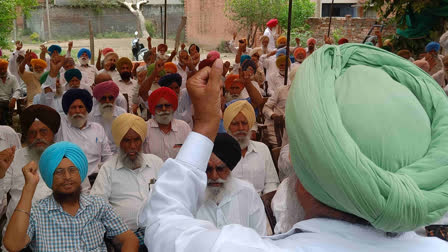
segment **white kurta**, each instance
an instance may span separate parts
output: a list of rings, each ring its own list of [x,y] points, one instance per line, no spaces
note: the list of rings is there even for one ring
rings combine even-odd
[[[118,86],[121,94],[127,94],[128,96],[128,105],[130,109],[133,103],[133,97],[135,93],[135,90],[138,85],[137,81],[132,79],[128,82],[127,83],[122,80],[121,79],[117,82],[116,83]]]
[[[187,91],[187,89],[182,89],[180,90],[178,106],[175,112],[174,113],[174,118],[177,119],[185,121],[190,127],[191,128],[193,127],[193,123],[192,114],[193,114],[192,110],[192,104],[191,100]]]
[[[278,68],[277,68],[276,72],[275,72],[267,77],[268,87],[268,94],[272,96],[277,92],[278,92],[278,89],[285,86],[284,83],[284,76],[280,75]],[[287,86],[291,84],[291,81],[288,77]]]
[[[245,180],[253,184],[258,194],[265,194],[270,192],[276,190],[279,183],[278,177],[270,152],[268,148],[264,143],[250,140],[247,151],[244,157],[243,156],[237,165],[232,171],[232,176]]]
[[[148,193],[153,186],[156,180],[158,173],[164,162],[157,156],[150,154],[142,154],[143,158],[142,167],[134,170],[124,167],[123,163],[118,158],[118,153],[103,164],[99,172],[91,191],[91,195],[97,195],[102,197],[111,204],[114,209],[121,217],[130,229],[135,232],[138,228],[137,221],[137,217],[141,207],[143,206],[148,197]]]
[[[252,229],[235,224],[225,226],[221,229],[217,229],[212,223],[194,218],[198,208],[200,199],[203,199],[207,181],[205,172],[213,147],[213,142],[204,136],[193,132],[188,137],[175,160],[168,159],[160,170],[159,177],[149,203],[145,205],[144,210],[138,219],[148,224],[145,233],[145,243],[149,251],[180,252],[212,251],[253,252],[293,251],[300,252],[310,251],[317,252],[353,252],[366,251],[373,252],[396,251],[416,252],[427,251],[448,251],[448,243],[437,238],[421,237],[412,232],[407,233],[395,238],[386,237],[384,233],[373,228],[359,225],[353,225],[342,221],[325,219],[313,219],[297,223],[292,230],[285,234],[269,237],[261,237]]]
[[[265,30],[263,35],[269,37],[268,49],[271,51],[275,49],[276,47],[276,39],[275,37],[276,35],[268,26]]]
[[[88,176],[94,173],[98,173],[100,163],[105,161],[112,155],[108,141],[108,138],[103,128],[100,124],[93,122],[88,121],[85,127],[81,129],[74,127],[72,127],[66,116],[61,116],[61,125],[59,130],[55,136],[55,142],[64,141],[68,141],[76,144],[82,149],[86,156],[88,161]]]
[[[91,65],[77,65],[76,67],[82,74],[81,84],[91,87],[93,83],[94,85],[96,74],[97,76],[98,71],[95,66]]]
[[[218,206],[213,200],[206,200],[199,209],[196,215],[196,218],[212,222],[217,228],[221,228],[226,225],[233,224],[237,224],[254,229],[259,235],[266,235],[266,216],[263,203],[260,197],[254,189],[253,185],[243,180],[231,177],[226,186],[226,192]]]
[[[147,135],[144,142],[143,147],[144,153],[150,153],[156,155],[164,160],[176,157],[177,153],[188,135],[191,131],[190,126],[185,122],[181,120],[173,119],[171,122],[171,130],[166,134],[160,130],[158,123],[152,118],[147,121],[148,128]]]
[[[181,89],[185,89],[186,87],[186,83],[188,76],[188,74],[190,71],[188,67],[184,68],[186,69],[184,71],[181,66],[180,66],[179,63],[176,64],[177,68],[177,72],[180,76],[181,74],[182,80]]]

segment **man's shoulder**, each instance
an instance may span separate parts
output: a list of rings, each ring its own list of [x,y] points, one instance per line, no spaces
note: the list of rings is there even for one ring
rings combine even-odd
[[[262,151],[267,152],[265,151],[269,152],[269,149],[267,145],[262,142],[250,140],[250,142],[253,146],[255,151],[258,152]]]
[[[116,116],[118,116],[122,114],[127,113],[127,111],[123,108],[119,106],[114,106],[114,109],[116,113]]]
[[[252,194],[256,194],[258,195],[252,183],[248,182],[249,181],[244,180],[234,177],[232,177],[230,182],[232,187],[234,188],[236,192],[247,192]]]
[[[191,129],[188,123],[185,122],[185,121],[173,118],[173,119],[172,123],[176,125],[176,127],[183,129],[188,129],[188,131],[192,131],[189,129]]]
[[[156,155],[152,154],[148,154],[142,153],[142,156],[146,164],[150,165],[159,165],[163,164],[163,160],[159,157]]]

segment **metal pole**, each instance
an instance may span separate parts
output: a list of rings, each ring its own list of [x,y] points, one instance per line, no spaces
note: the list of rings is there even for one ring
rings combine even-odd
[[[165,8],[164,13],[164,44],[166,44],[166,37],[167,31],[166,27],[167,23],[167,0],[165,0],[164,5],[164,10]]]
[[[285,72],[284,85],[287,85],[288,81],[288,76],[289,60],[290,50],[289,46],[290,42],[291,24],[292,8],[292,0],[289,0],[288,20],[288,22],[287,38],[286,51],[286,57],[285,68]]]
[[[93,66],[95,61],[95,57],[94,38],[93,28],[91,22],[91,20],[90,19],[88,23],[89,29],[89,35],[90,45],[91,57],[91,63]]]
[[[330,36],[330,32],[332,20],[333,8],[334,0],[332,0],[332,2],[330,8],[330,15],[329,26],[327,36],[328,37]]]
[[[50,21],[49,6],[49,2],[50,1],[46,0],[46,12],[47,18],[48,34],[48,40],[51,40],[52,39],[51,30]]]
[[[160,26],[161,36],[162,38],[164,34],[163,29],[163,17],[162,6],[160,6]]]

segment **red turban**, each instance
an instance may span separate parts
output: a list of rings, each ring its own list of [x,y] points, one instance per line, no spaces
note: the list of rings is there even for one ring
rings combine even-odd
[[[38,58],[36,53],[35,52],[31,52],[31,59],[37,59]]]
[[[115,98],[118,96],[119,92],[119,88],[116,83],[111,80],[96,84],[93,90],[93,95],[96,99],[98,101],[107,93],[111,93],[111,95]]]
[[[306,57],[306,52],[304,48],[298,47],[300,48],[295,49],[294,54],[294,58],[296,58],[300,55],[303,55],[301,56]]]
[[[155,108],[160,99],[163,98],[167,100],[172,106],[173,107],[173,111],[176,111],[178,106],[178,100],[177,96],[175,92],[169,88],[165,87],[160,87],[151,93],[151,94],[148,98],[148,106],[149,110],[153,116],[155,113]]]
[[[176,64],[175,64],[171,62],[168,62],[164,63],[164,68],[165,72],[173,73],[177,73],[177,68]]]
[[[272,28],[274,27],[278,24],[278,20],[276,19],[272,19],[270,20],[266,23],[267,27]]]
[[[210,51],[207,55],[207,59],[210,59],[214,61],[215,60],[219,58],[220,58],[220,53],[216,51]]]
[[[235,81],[235,80],[239,79],[239,75],[235,74],[232,74],[228,75],[225,81],[225,88],[228,92],[229,91],[231,86]],[[241,82],[236,82],[236,84],[237,84],[243,88],[244,88],[244,84]]]
[[[307,41],[307,45],[310,45],[308,44],[313,43],[315,46],[316,42],[316,39],[312,38],[309,38]]]
[[[341,45],[349,42],[348,39],[344,38],[341,38],[340,40],[339,38],[338,45]]]
[[[214,63],[216,59],[210,59],[209,58],[202,60],[199,64],[198,69],[200,70],[205,67],[207,66],[212,67],[212,66]]]
[[[115,51],[111,48],[104,48],[103,50],[102,48],[102,52],[103,56],[107,56],[105,55],[109,53],[109,52],[113,52]]]

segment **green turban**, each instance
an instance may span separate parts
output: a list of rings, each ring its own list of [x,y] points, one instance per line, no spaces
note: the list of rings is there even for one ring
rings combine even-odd
[[[358,44],[345,44],[340,46],[325,46],[313,53],[300,67],[290,90],[286,110],[286,125],[290,143],[291,157],[296,174],[307,191],[324,204],[367,220],[376,228],[388,232],[400,232],[412,230],[439,220],[448,210],[448,101],[446,95],[433,78],[407,60],[379,48]]]

